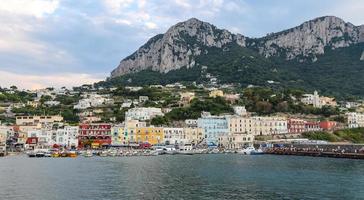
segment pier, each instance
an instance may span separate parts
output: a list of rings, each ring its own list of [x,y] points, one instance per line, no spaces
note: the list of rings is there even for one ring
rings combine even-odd
[[[320,157],[342,158],[355,159],[364,159],[364,149],[363,145],[332,144],[320,145],[305,145],[301,144],[297,145],[287,145],[287,144],[279,147],[275,147],[266,149],[265,152],[266,154],[281,155],[305,156]]]

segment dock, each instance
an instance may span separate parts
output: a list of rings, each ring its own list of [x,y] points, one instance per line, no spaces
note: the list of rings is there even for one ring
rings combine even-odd
[[[364,159],[364,153],[362,152],[358,153],[354,153],[350,152],[349,153],[341,152],[336,152],[316,151],[309,151],[301,150],[283,149],[272,149],[265,151],[266,154],[281,155],[303,156],[320,157],[340,158],[355,159]]]

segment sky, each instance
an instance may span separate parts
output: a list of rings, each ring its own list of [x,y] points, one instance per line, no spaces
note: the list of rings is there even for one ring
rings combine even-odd
[[[260,37],[272,32],[276,32],[296,26],[308,20],[325,15],[333,15],[341,18],[356,25],[364,25],[364,0],[236,0],[0,0],[0,87],[8,87],[12,85],[27,89],[37,89],[47,87],[77,86],[91,83],[105,79],[121,60],[135,51],[151,37],[157,34],[165,32],[170,26],[193,17],[214,24],[219,28],[223,28],[235,33],[240,33],[249,37]]]

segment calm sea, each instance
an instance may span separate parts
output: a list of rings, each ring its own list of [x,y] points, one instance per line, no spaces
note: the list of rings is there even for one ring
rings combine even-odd
[[[21,156],[15,156],[0,158],[0,199],[8,199],[21,200],[25,199],[44,200],[112,199],[364,199],[364,161],[358,160],[323,158],[266,155],[258,156],[227,155],[221,154],[217,155],[196,155],[190,156],[184,155],[144,157],[126,157],[104,158],[100,157],[84,158],[29,158]]]

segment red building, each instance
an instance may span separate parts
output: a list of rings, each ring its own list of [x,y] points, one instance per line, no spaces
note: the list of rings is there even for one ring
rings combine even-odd
[[[103,146],[107,146],[111,144],[111,126],[112,125],[104,123],[106,124],[82,124],[79,126],[78,147],[81,148],[99,148]]]
[[[320,122],[320,127],[321,129],[326,131],[330,131],[335,129],[337,125],[337,122],[333,121],[324,121]]]
[[[308,120],[305,124],[305,132],[310,132],[319,131],[321,130],[320,123],[321,122],[311,121],[309,122]]]
[[[305,127],[306,121],[305,121],[301,119],[289,119],[287,125],[288,129],[288,133],[291,134],[299,134],[305,132]]]

